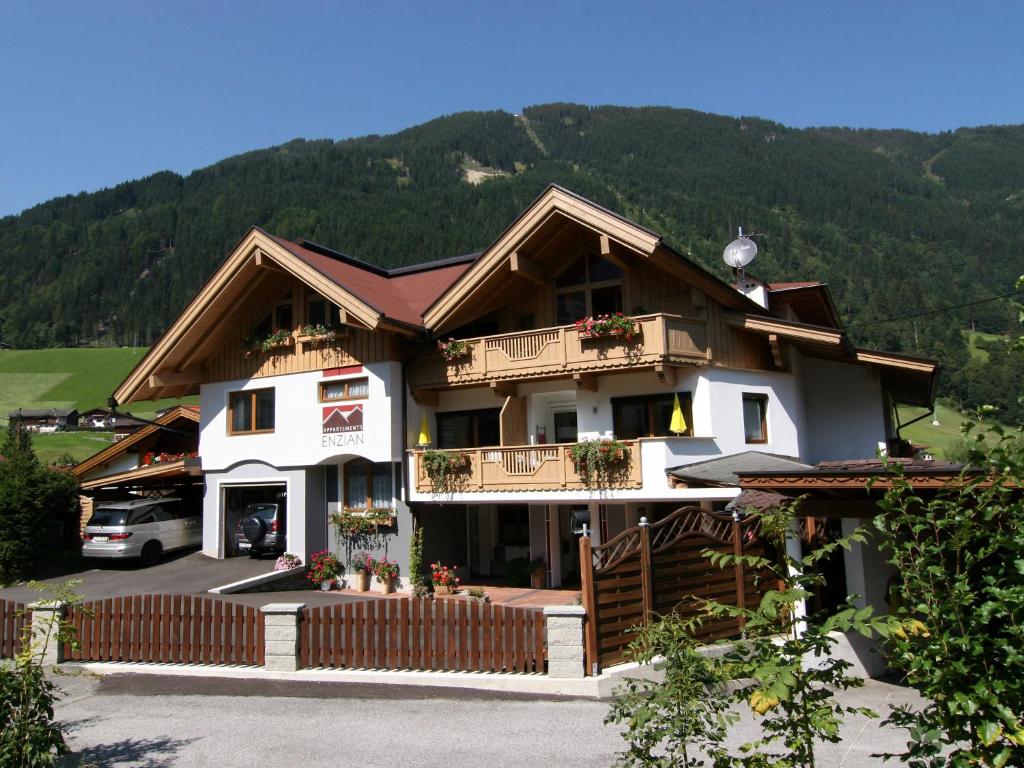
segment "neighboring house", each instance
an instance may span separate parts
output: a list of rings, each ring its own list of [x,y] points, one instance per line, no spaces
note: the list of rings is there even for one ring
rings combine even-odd
[[[739,287],[724,282],[667,246],[658,234],[552,185],[482,253],[391,271],[372,266],[312,243],[293,244],[254,227],[114,393],[119,403],[200,394],[200,452],[205,479],[204,552],[220,558],[230,553],[234,520],[247,503],[286,496],[288,548],[303,557],[328,546],[349,554],[330,529],[330,514],[345,510],[392,516],[369,544],[399,561],[406,577],[409,536],[415,521],[424,531],[426,561],[442,560],[481,577],[500,577],[511,559],[543,557],[550,587],[578,579],[577,527],[588,521],[596,544],[645,518],[655,520],[686,504],[721,510],[740,493],[738,475],[745,460],[757,469],[872,456],[898,438],[892,412],[897,403],[927,407],[933,402],[936,366],[928,360],[855,348],[843,330],[827,288],[819,283],[767,284],[747,277]],[[585,482],[569,453],[578,441],[614,438],[627,449],[611,477]],[[440,492],[428,476],[418,442],[424,425],[434,448],[456,449],[465,463]],[[634,318],[633,334],[598,338],[574,325],[581,318],[617,311]],[[676,397],[686,422],[678,435],[670,431]],[[865,578],[863,560],[846,563],[852,583]],[[463,340],[449,350],[450,362],[439,351],[438,341]],[[725,467],[713,461],[741,456]]]
[[[113,432],[115,441],[121,440],[146,426],[146,422],[135,417],[128,413],[113,412],[107,409],[95,408],[82,414],[80,418],[80,427]],[[157,418],[173,409],[169,408],[157,413]]]
[[[141,428],[76,465],[71,471],[79,481],[82,506],[82,527],[87,522],[96,501],[123,500],[136,496],[168,495],[191,500],[197,507],[201,504],[203,485],[198,449],[199,439],[199,415],[196,409],[176,407],[166,411],[151,424],[140,424]]]
[[[61,431],[69,427],[77,427],[79,420],[79,413],[76,409],[58,408],[46,408],[42,409],[19,409],[8,414],[8,421],[19,421],[28,431],[49,432]]]

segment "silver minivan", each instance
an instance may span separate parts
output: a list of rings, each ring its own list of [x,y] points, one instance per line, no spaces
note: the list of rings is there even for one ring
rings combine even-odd
[[[147,498],[116,502],[105,502],[96,506],[83,534],[82,556],[100,558],[140,558],[143,564],[148,566],[156,563],[164,552],[202,544],[202,517],[179,498]]]

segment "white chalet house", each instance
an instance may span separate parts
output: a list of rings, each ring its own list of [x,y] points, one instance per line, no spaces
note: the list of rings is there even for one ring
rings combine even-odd
[[[409,533],[422,525],[425,563],[440,560],[474,577],[500,579],[515,560],[543,558],[548,587],[572,583],[580,578],[575,528],[587,521],[597,544],[645,517],[653,521],[686,504],[721,509],[740,493],[737,484],[686,479],[685,467],[745,454],[810,466],[821,461],[868,458],[896,440],[894,406],[932,404],[937,366],[931,361],[853,347],[823,283],[727,284],[667,246],[659,235],[558,187],[550,186],[482,253],[387,271],[311,243],[293,243],[253,228],[114,394],[119,402],[200,394],[199,454],[205,479],[203,551],[214,557],[231,556],[238,512],[253,500],[286,499],[288,549],[304,558],[327,547],[349,558],[352,549],[332,529],[333,513],[362,513],[378,524],[368,546],[397,560],[407,578]],[[586,478],[572,458],[572,445],[594,439],[618,440],[623,448],[609,456],[609,473]],[[629,334],[599,336],[576,327],[580,319],[621,312],[633,328]],[[451,451],[456,463],[444,477],[432,479],[426,469],[438,449]],[[686,426],[679,434],[669,430],[677,397]],[[863,582],[863,562],[847,560],[848,581]]]

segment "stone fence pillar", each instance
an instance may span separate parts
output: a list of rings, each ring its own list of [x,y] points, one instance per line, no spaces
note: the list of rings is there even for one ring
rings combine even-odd
[[[64,617],[65,605],[62,601],[33,602],[25,607],[31,612],[31,640],[33,653],[41,654],[43,665],[54,665],[62,662],[63,648],[59,640],[59,626]]]
[[[268,671],[288,672],[297,670],[299,651],[299,627],[304,603],[277,603],[263,606],[260,609],[264,619],[265,657],[264,668]]]
[[[585,676],[583,623],[586,617],[586,610],[581,606],[546,606],[544,611],[548,652],[548,676],[554,678],[581,678]]]

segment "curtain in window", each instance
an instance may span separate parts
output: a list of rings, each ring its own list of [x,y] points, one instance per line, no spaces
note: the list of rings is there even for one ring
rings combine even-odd
[[[256,421],[255,428],[258,430],[273,430],[275,425],[274,410],[274,390],[267,390],[256,394]]]
[[[373,464],[372,492],[372,499],[371,506],[377,508],[390,508],[392,505],[392,487],[391,466],[387,463]]]
[[[369,465],[362,462],[350,462],[345,467],[347,505],[354,508],[363,508],[367,506],[368,492],[368,475]]]
[[[241,432],[250,431],[252,427],[251,397],[246,393],[241,395],[232,395],[232,401],[231,416],[232,420],[231,427],[231,432]]]

